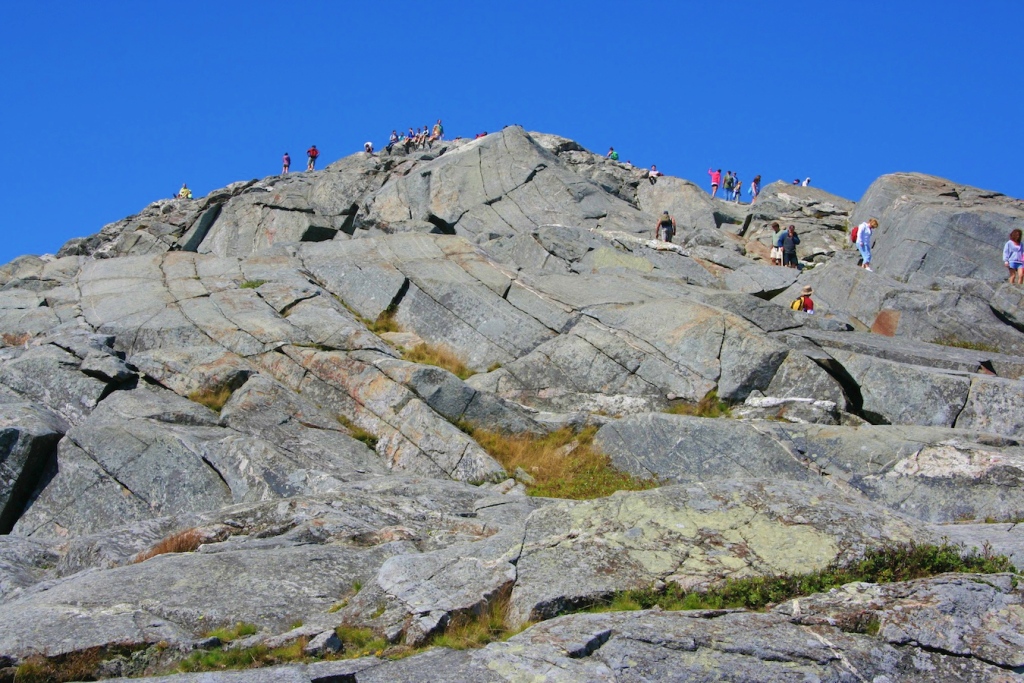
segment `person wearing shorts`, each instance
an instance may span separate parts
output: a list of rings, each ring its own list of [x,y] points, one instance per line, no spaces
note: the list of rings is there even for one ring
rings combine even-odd
[[[659,239],[671,243],[676,230],[676,225],[673,215],[672,217],[666,209],[656,224],[655,229],[655,240]]]
[[[716,171],[709,168],[708,173],[711,178],[711,189],[712,187],[711,197],[714,198],[715,197],[721,181],[721,176],[722,172],[720,168]]]
[[[1009,239],[1004,246],[1003,253],[1003,258],[1004,264],[1008,269],[1010,274],[1009,281],[1012,284],[1024,284],[1024,245],[1022,245],[1022,231],[1019,229],[1013,229],[1009,235]]]
[[[780,226],[778,222],[774,222],[770,225],[773,231],[772,242],[772,247],[770,253],[770,259],[773,265],[778,266],[782,264],[782,254],[781,241],[784,235],[781,231]]]

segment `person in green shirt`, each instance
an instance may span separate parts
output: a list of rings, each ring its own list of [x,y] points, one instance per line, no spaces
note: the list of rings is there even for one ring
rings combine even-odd
[[[614,161],[619,161],[619,155],[614,149],[614,147],[610,147],[606,157]]]

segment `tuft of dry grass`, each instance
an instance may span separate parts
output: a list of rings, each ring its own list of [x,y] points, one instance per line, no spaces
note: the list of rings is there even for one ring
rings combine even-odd
[[[403,351],[403,358],[408,361],[432,365],[445,369],[464,380],[477,373],[469,368],[459,356],[447,346],[424,343]]]
[[[42,655],[36,655],[26,658],[15,668],[13,680],[17,683],[62,683],[77,681],[97,680],[96,675],[104,653],[103,648],[96,647],[52,658],[48,658]]]
[[[378,441],[378,437],[356,425],[348,418],[343,415],[337,415],[337,421],[345,427],[351,437],[366,444],[371,450],[375,450]]]
[[[219,413],[233,393],[233,389],[226,385],[222,385],[214,388],[203,388],[195,390],[188,395],[188,398],[194,402],[201,404]]]
[[[25,345],[32,337],[32,335],[28,333],[17,334],[8,332],[6,333],[0,334],[0,340],[2,340],[4,345],[10,347]]]
[[[367,325],[370,330],[377,334],[388,332],[397,332],[401,331],[395,317],[397,309],[389,307],[378,315],[377,319]]]
[[[731,413],[729,403],[719,400],[716,390],[712,390],[699,401],[695,404],[682,402],[671,405],[665,412],[670,414],[685,415],[710,418],[729,417]]]
[[[198,529],[192,528],[174,534],[164,539],[149,549],[136,555],[132,563],[140,563],[162,554],[193,552],[204,542],[204,536]]]
[[[592,443],[597,427],[588,427],[577,433],[567,427],[546,435],[518,434],[513,435],[475,428],[471,434],[480,446],[505,467],[506,471],[514,472],[519,466],[536,480],[527,487],[528,494],[536,496],[577,499],[588,499],[604,497],[620,490],[644,490],[656,487],[658,482],[648,479],[641,479],[615,469],[607,456],[599,451]]]

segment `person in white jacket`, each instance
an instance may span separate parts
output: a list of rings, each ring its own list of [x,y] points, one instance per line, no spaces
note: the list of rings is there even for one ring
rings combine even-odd
[[[870,218],[869,220],[862,223],[858,226],[857,242],[856,243],[862,257],[862,266],[865,270],[872,271],[870,266],[871,258],[871,237],[874,229],[878,228],[878,221],[874,218]]]

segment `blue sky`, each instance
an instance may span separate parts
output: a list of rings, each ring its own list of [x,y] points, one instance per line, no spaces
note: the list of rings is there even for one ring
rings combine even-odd
[[[803,2],[615,2],[611,0],[488,2],[217,1],[139,2],[35,0],[5,4],[0,59],[4,79],[0,181],[8,197],[0,217],[0,264],[24,253],[53,253],[70,237],[88,235],[189,183],[198,196],[230,182],[275,174],[286,150],[300,167],[310,143],[322,149],[321,165],[359,150],[366,139],[382,144],[392,128],[427,125],[442,117],[449,137],[496,130],[509,123],[571,137],[597,153],[614,145],[625,159],[706,185],[708,166],[737,170],[745,181],[760,173],[766,181],[811,176],[815,185],[856,201],[877,176],[894,171],[921,171],[1020,197],[1023,193],[1019,32],[1024,22],[1024,3],[1017,0],[966,2],[943,0]]]

